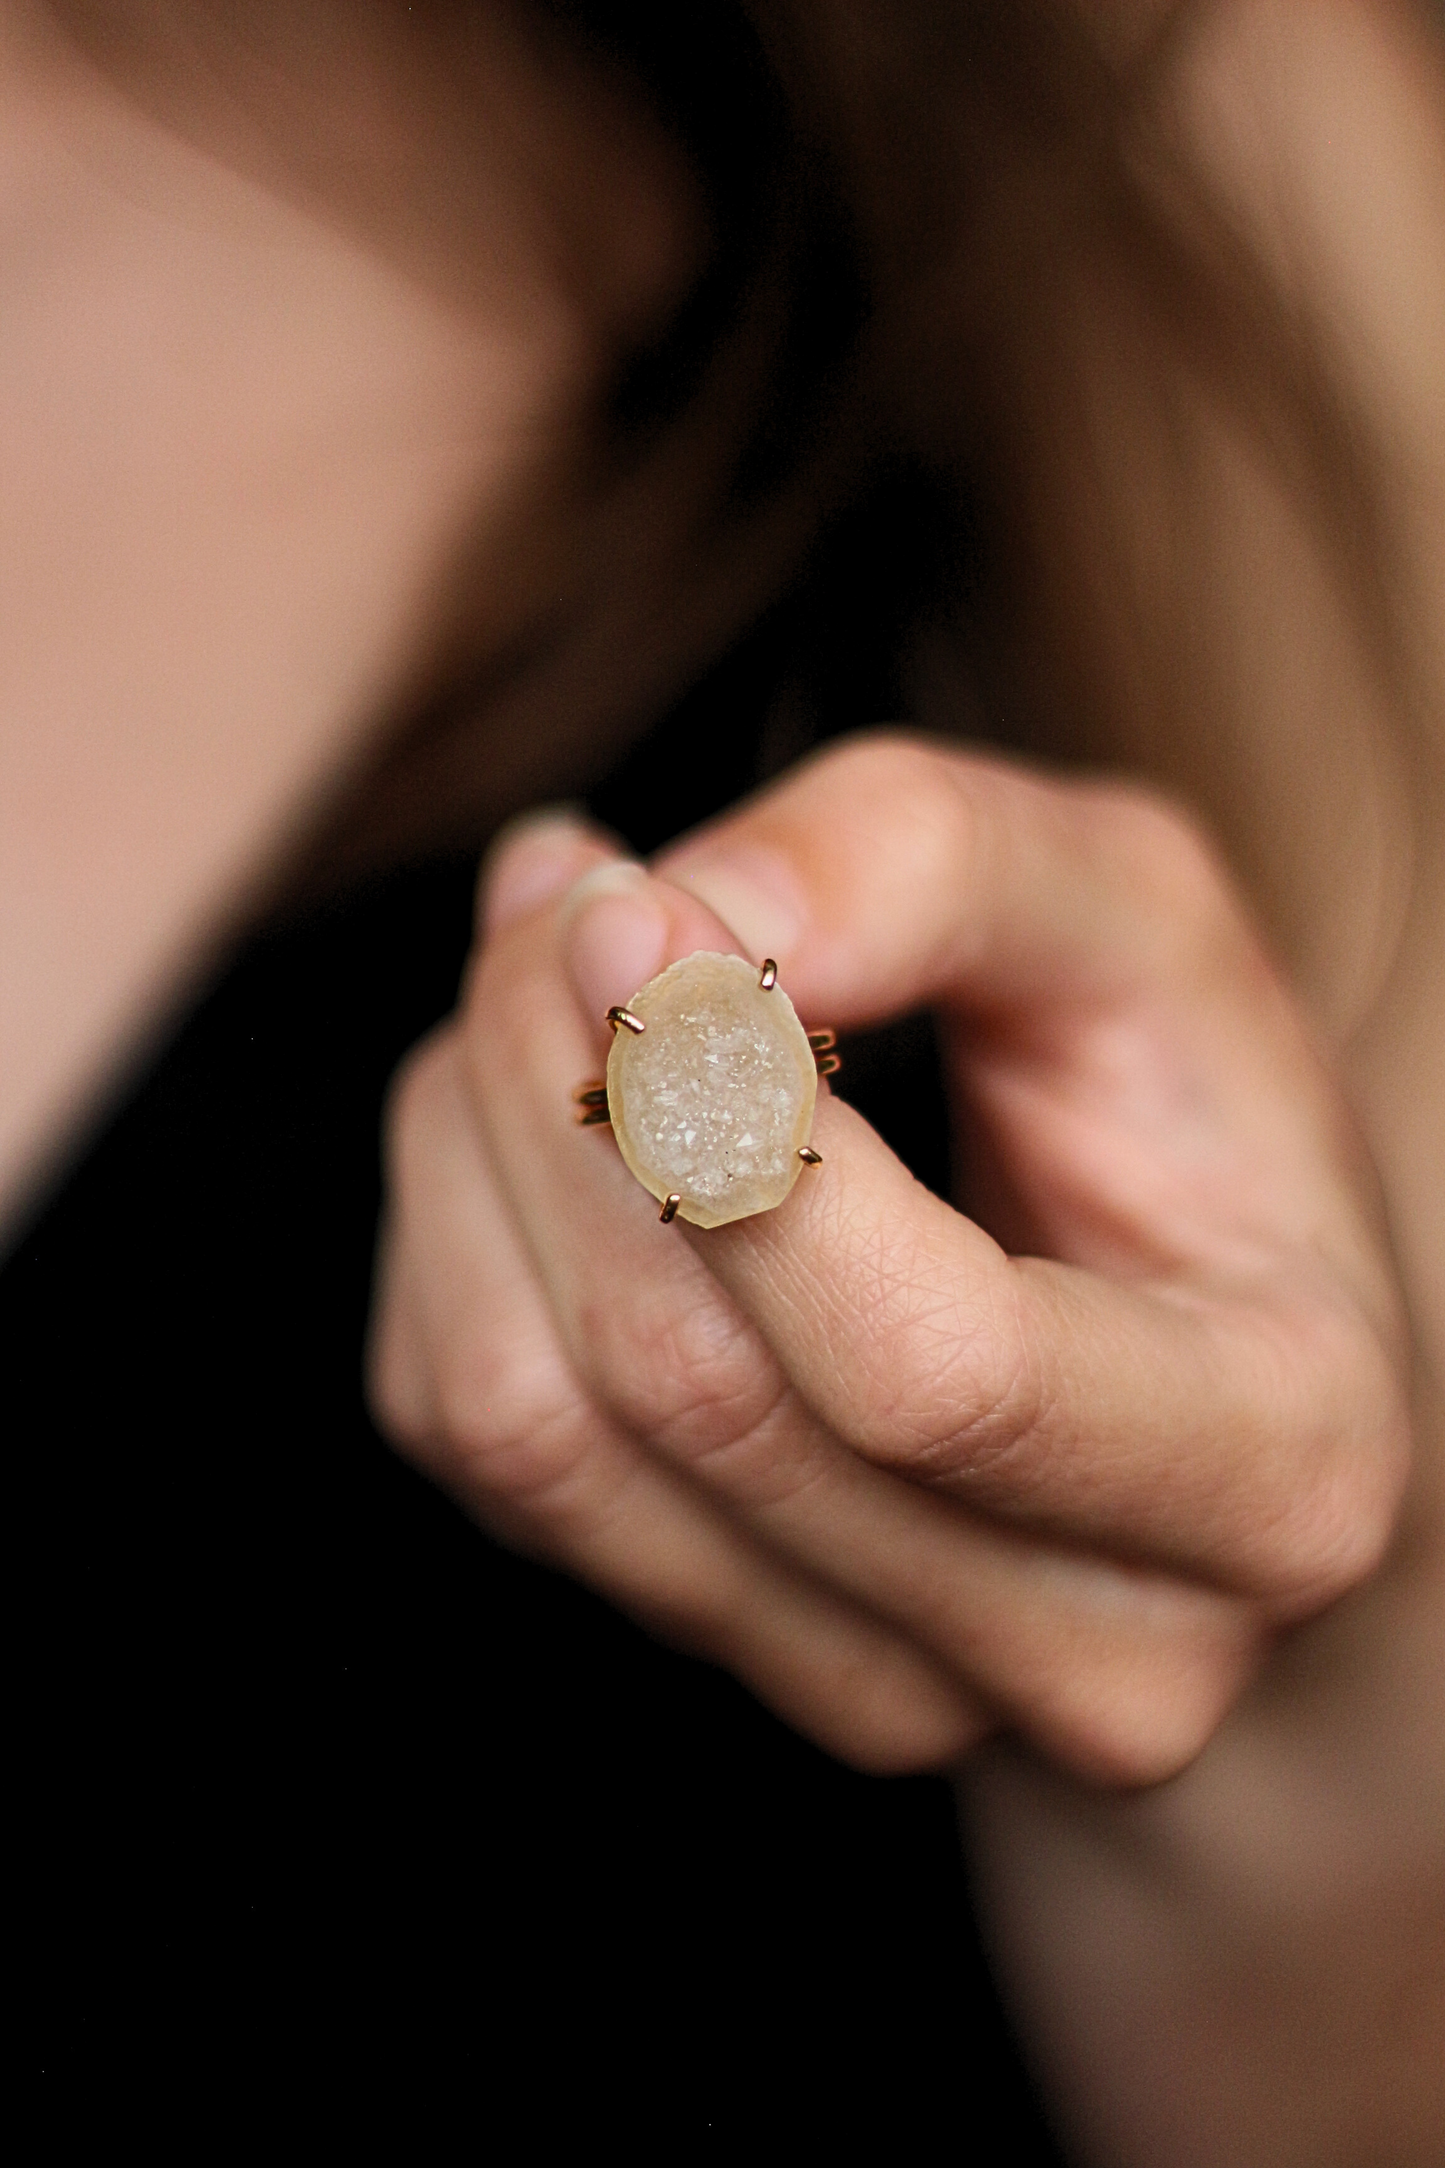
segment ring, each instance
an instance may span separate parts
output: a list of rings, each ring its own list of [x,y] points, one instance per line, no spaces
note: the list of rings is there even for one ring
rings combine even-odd
[[[834,1074],[841,1065],[832,1029],[804,1030],[769,958],[758,968],[737,956],[700,951],[670,966],[605,1017],[614,1034],[605,1081],[588,1081],[573,1094],[582,1126],[610,1125],[627,1167],[659,1203],[664,1225],[676,1218],[709,1229],[774,1208],[785,1200],[803,1169],[823,1163],[810,1142],[818,1077]]]

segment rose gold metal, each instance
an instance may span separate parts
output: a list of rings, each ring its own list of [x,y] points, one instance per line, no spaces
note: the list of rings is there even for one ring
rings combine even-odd
[[[835,1074],[842,1068],[842,1058],[835,1052],[829,1051],[818,1054],[814,1059],[818,1075],[825,1077]]]
[[[817,1166],[822,1164],[822,1155],[810,1146],[799,1147],[797,1156],[808,1166]]]
[[[579,1110],[576,1118],[579,1126],[598,1126],[611,1121],[606,1084],[600,1080],[586,1083],[577,1087],[572,1096]]]
[[[635,1034],[642,1034],[646,1028],[644,1022],[624,1006],[614,1006],[608,1009],[605,1021],[610,1025],[614,1032],[620,1028],[625,1028]]]
[[[831,1027],[823,1027],[807,1032],[808,1043],[815,1053],[827,1052],[835,1047],[837,1042],[837,1032]]]
[[[670,1193],[662,1204],[659,1216],[660,1222],[665,1225],[671,1223],[674,1219],[681,1201],[681,1193]]]
[[[763,961],[758,982],[760,990],[771,991],[777,983],[777,966],[775,960],[766,957]]]

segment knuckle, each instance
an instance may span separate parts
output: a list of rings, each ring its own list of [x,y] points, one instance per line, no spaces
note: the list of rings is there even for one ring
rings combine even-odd
[[[1393,1536],[1410,1461],[1411,1432],[1407,1403],[1396,1354],[1367,1322],[1330,1304],[1255,1319],[1255,1330],[1265,1336],[1266,1363],[1257,1380],[1256,1405],[1274,1411],[1253,1440],[1251,1457],[1257,1471],[1246,1511],[1239,1511],[1245,1555],[1240,1585],[1269,1603],[1278,1622],[1292,1622],[1323,1608],[1369,1578],[1383,1562]]]
[[[1211,838],[1193,815],[1164,796],[1139,785],[1112,783],[1090,787],[1102,816],[1100,844],[1111,866],[1119,869],[1144,924],[1152,928],[1161,945],[1196,971],[1222,963],[1237,965],[1244,927],[1232,880]]]
[[[589,1354],[589,1373],[615,1415],[632,1431],[669,1456],[696,1462],[720,1454],[755,1431],[778,1400],[777,1370],[744,1320],[721,1303],[710,1301],[679,1303],[674,1289],[639,1294],[624,1310],[600,1297],[586,1304],[580,1314],[580,1337]]]
[[[1101,1788],[1120,1790],[1146,1789],[1174,1778],[1196,1760],[1213,1735],[1232,1697],[1220,1694],[1168,1695],[1138,1691],[1102,1706],[1067,1713],[1059,1738],[1042,1740],[1074,1775]]]
[[[922,1461],[924,1472],[955,1478],[996,1473],[1005,1461],[1021,1483],[1029,1456],[1045,1432],[1046,1398],[1040,1372],[1024,1345],[997,1334],[979,1335],[966,1380],[945,1380],[949,1398],[936,1414]]]
[[[1300,1424],[1291,1464],[1296,1473],[1273,1517],[1266,1559],[1266,1589],[1282,1619],[1295,1620],[1327,1606],[1371,1578],[1385,1559],[1393,1536],[1410,1459],[1410,1426],[1398,1385],[1381,1361],[1347,1386],[1337,1375],[1316,1382],[1311,1419]]]
[[[570,1475],[587,1445],[585,1414],[577,1389],[545,1351],[531,1349],[468,1322],[449,1335],[436,1352],[434,1442],[450,1467],[490,1494],[515,1503],[541,1504],[547,1491]]]
[[[816,819],[820,799],[827,825],[843,835],[852,830],[866,846],[868,863],[891,859],[901,851],[911,878],[919,884],[949,881],[977,835],[980,792],[999,768],[997,762],[936,745],[902,732],[872,731],[857,735],[819,757],[816,767],[803,771],[810,798],[810,817]]]
[[[1025,1726],[1037,1743],[1082,1780],[1105,1789],[1143,1789],[1179,1776],[1207,1746],[1254,1671],[1266,1644],[1262,1623],[1253,1611],[1235,1604],[1224,1623],[1213,1622],[1185,1635],[1167,1634],[1109,1661],[1078,1669],[1063,1682],[1048,1707]]]
[[[874,1285],[869,1311],[876,1323],[866,1343],[878,1356],[857,1399],[861,1422],[855,1442],[872,1458],[891,1464],[918,1480],[949,1483],[980,1477],[1004,1459],[1021,1460],[1043,1429],[1044,1386],[1005,1283],[991,1284],[981,1301],[980,1291],[925,1266],[903,1275],[894,1269]]]
[[[937,798],[940,776],[967,756],[951,754],[907,732],[879,729],[859,732],[819,757],[818,769],[831,777],[848,795],[868,804],[891,800],[928,803]]]
[[[1183,894],[1192,894],[1205,883],[1217,885],[1219,877],[1212,847],[1195,815],[1161,791],[1136,781],[1113,779],[1076,786],[1100,823],[1109,846],[1120,853],[1122,865],[1141,883],[1162,889],[1177,885]]]
[[[938,1695],[900,1692],[894,1679],[884,1676],[860,1682],[846,1703],[803,1725],[827,1752],[865,1775],[881,1777],[920,1775],[941,1769],[978,1747],[995,1727],[987,1718],[956,1700],[946,1704]]]

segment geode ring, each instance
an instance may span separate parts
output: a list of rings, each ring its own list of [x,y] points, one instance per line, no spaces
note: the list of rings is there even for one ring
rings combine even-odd
[[[787,1197],[803,1167],[822,1164],[810,1141],[818,1078],[840,1067],[832,1029],[805,1031],[768,958],[759,969],[739,956],[700,951],[672,965],[606,1016],[614,1035],[605,1081],[582,1085],[575,1094],[583,1125],[610,1124],[627,1167],[660,1204],[663,1223],[679,1217],[704,1229],[773,1209]]]

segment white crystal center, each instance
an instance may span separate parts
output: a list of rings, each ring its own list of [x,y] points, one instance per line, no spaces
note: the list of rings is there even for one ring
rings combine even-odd
[[[816,1095],[816,1064],[805,1033],[782,987],[761,990],[758,968],[737,957],[700,951],[665,970],[626,1005],[646,1026],[641,1035],[619,1029],[613,1041],[607,1072],[608,1103],[615,1135],[629,1168],[658,1200],[679,1194],[678,1216],[704,1227],[715,1226],[771,1208],[786,1197],[800,1171],[799,1149],[809,1142]]]

